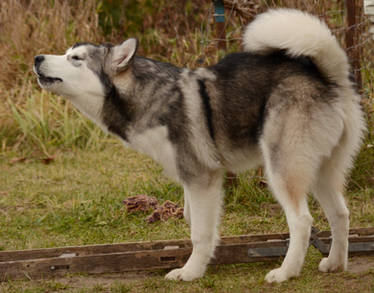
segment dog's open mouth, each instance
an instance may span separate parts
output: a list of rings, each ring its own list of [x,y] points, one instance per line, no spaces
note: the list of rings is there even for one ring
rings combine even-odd
[[[46,76],[40,73],[37,73],[39,81],[44,84],[51,84],[57,82],[61,82],[64,81],[60,78],[56,77],[52,77]]]

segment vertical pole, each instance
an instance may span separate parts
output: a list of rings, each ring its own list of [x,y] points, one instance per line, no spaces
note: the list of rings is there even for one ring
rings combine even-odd
[[[214,13],[216,32],[216,36],[218,40],[218,48],[221,49],[226,50],[226,41],[225,22],[224,7],[223,0],[213,0],[214,6]]]
[[[216,25],[216,35],[218,40],[217,44],[219,49],[226,50],[227,48],[226,38],[225,17],[225,7],[223,3],[223,0],[213,0],[214,6],[214,18]],[[226,188],[235,186],[238,182],[238,177],[237,179],[236,174],[229,172],[226,173],[226,177],[225,186]]]
[[[358,40],[357,19],[358,12],[359,10],[357,6],[357,0],[346,0],[347,22],[348,28],[346,32],[345,39],[346,43],[347,51],[352,67],[357,85],[358,91],[361,92],[362,88],[362,81],[360,69],[361,68],[360,61],[360,48],[355,46]]]
[[[214,6],[214,14],[216,31],[216,35],[218,40],[217,44],[219,49],[226,50],[227,48],[226,38],[225,23],[224,5],[223,0],[213,0]],[[226,176],[225,186],[226,188],[236,186],[238,181],[236,174],[227,171]]]

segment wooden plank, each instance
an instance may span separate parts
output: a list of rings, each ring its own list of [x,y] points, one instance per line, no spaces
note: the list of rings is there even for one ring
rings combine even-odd
[[[70,255],[75,254],[75,256],[82,256],[87,255],[111,253],[135,251],[164,249],[170,247],[176,246],[179,248],[193,247],[190,240],[161,240],[159,241],[126,243],[108,244],[96,245],[76,246],[55,248],[51,248],[27,250],[0,251],[0,262],[9,261],[55,257],[62,257],[65,255]],[[283,234],[246,235],[231,237],[223,237],[220,242],[222,244],[246,243],[251,242],[265,241],[271,239],[287,239],[289,234],[285,233]]]
[[[374,228],[353,228],[349,230],[349,234],[352,238],[352,235],[366,236],[373,235],[374,237]],[[329,237],[331,236],[331,232],[329,231],[321,231],[316,234],[319,238]]]
[[[192,246],[190,240],[167,240],[163,241],[111,244],[83,246],[14,251],[6,251],[0,252],[0,280],[27,278],[34,278],[60,276],[69,273],[86,273],[93,274],[122,272],[135,270],[168,269],[182,266],[187,260],[192,250]],[[246,235],[222,238],[221,243],[217,246],[215,257],[210,264],[227,264],[276,260],[287,252],[289,233],[282,234]],[[349,238],[350,248],[355,250],[350,255],[374,254],[374,228],[365,228],[361,229],[351,229]],[[331,243],[331,232],[323,231],[312,235],[311,241],[317,236],[328,248]]]
[[[60,276],[69,273],[76,273],[80,272],[93,274],[121,272],[128,271],[179,267],[185,263],[191,252],[191,248],[183,248],[170,251],[162,250],[131,252],[125,252],[69,257],[62,258],[58,257],[13,261],[0,263],[0,280],[27,278],[35,278],[56,276]]]
[[[256,262],[271,261],[275,259],[279,259],[280,257],[279,255],[275,256],[250,256],[247,251],[251,248],[281,247],[285,248],[288,244],[288,242],[284,240],[279,240],[275,241],[267,241],[248,243],[226,245],[222,245],[218,246],[215,253],[215,258],[209,264],[224,264],[245,263]]]
[[[373,228],[366,228],[361,230],[359,229],[354,229],[350,230],[349,243],[349,257],[355,256],[364,255],[374,255],[374,234],[369,232],[374,230]],[[328,255],[329,249],[330,251],[331,241],[332,241],[331,237],[328,233],[324,232],[325,237],[318,237],[326,245],[328,249],[326,253],[320,252],[324,255]],[[360,236],[360,234],[363,235],[365,236]]]
[[[109,253],[124,252],[146,250],[164,249],[169,247],[176,246],[179,248],[191,247],[191,240],[161,240],[159,241],[124,243],[95,245],[77,246],[54,248],[50,248],[26,250],[0,251],[0,262],[8,261],[55,257],[60,257],[65,255],[74,254],[78,256]],[[243,235],[231,237],[223,237],[220,242],[222,245],[238,243],[244,243],[274,240],[279,239],[284,240],[289,238],[289,233],[278,233],[276,234],[250,235]],[[356,229],[350,229],[349,235],[365,236],[374,235],[374,228],[358,228]],[[331,235],[330,231],[322,231],[317,233],[317,237],[322,238],[330,237]]]
[[[163,249],[169,246],[177,246],[180,248],[191,247],[191,240],[171,240],[169,241],[139,242],[96,245],[78,246],[39,249],[27,250],[1,251],[0,254],[0,262],[8,261],[44,258],[55,257],[62,257],[65,255],[70,255],[75,254],[75,256],[83,256],[87,255],[111,253],[150,250]]]
[[[192,252],[192,247],[186,248],[137,251],[110,253],[67,257],[55,257],[12,261],[0,262],[0,280],[27,278],[34,278],[60,276],[69,273],[76,273],[81,272],[93,274],[123,272],[127,271],[157,269],[169,269],[183,266]],[[219,245],[216,250],[215,258],[211,262],[211,264],[226,264],[250,262],[267,261],[278,257],[252,257],[248,256],[248,248],[253,247],[264,247],[268,246],[277,247],[286,245],[286,241],[280,240],[278,241],[271,241],[247,243],[239,243],[227,245]]]

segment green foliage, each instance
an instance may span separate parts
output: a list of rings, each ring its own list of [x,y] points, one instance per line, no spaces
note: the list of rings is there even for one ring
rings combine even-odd
[[[99,128],[85,118],[81,116],[77,110],[70,106],[70,104],[62,99],[44,91],[37,94],[33,94],[27,99],[25,104],[20,105],[15,103],[9,99],[8,103],[14,122],[13,127],[18,128],[17,135],[22,141],[30,147],[43,151],[46,155],[50,154],[49,148],[64,146],[70,148],[75,146],[82,148],[100,148],[107,140],[108,136],[102,132]]]
[[[163,4],[159,2],[155,4],[155,2],[150,0],[134,1],[112,0],[109,1],[97,0],[97,12],[99,16],[99,23],[105,36],[107,36],[113,33],[123,35],[123,37],[144,31],[144,19],[145,15],[150,14],[155,10],[155,5],[157,7]]]
[[[132,287],[127,284],[122,283],[118,282],[115,283],[115,284],[111,286],[110,291],[112,293],[127,293],[132,291]],[[101,292],[103,291],[99,291],[97,292]]]
[[[104,35],[109,35],[115,30],[120,30],[123,23],[124,7],[122,0],[116,0],[104,1],[100,0],[102,1],[97,1],[97,11],[99,18],[99,24],[103,31]]]

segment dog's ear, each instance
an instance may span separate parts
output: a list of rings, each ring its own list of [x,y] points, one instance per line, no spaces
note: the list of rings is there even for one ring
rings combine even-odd
[[[133,58],[136,52],[138,45],[138,41],[134,38],[130,38],[121,44],[114,47],[113,46],[112,64],[112,68],[117,72],[124,70],[129,64]]]

